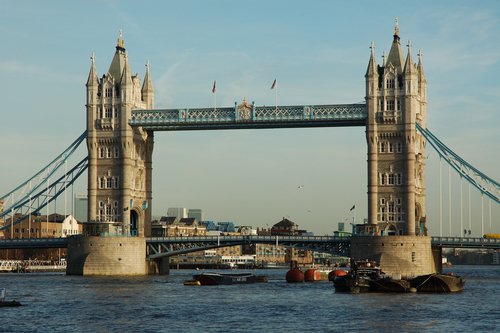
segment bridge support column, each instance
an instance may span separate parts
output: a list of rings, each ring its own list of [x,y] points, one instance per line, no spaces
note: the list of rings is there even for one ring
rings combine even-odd
[[[400,274],[408,277],[434,273],[437,272],[435,262],[436,258],[431,247],[431,238],[426,236],[353,236],[351,240],[351,257],[355,260],[373,260],[380,264],[381,270],[387,274]]]
[[[69,275],[99,276],[138,275],[147,275],[146,256],[146,242],[144,237],[109,237],[87,236],[73,236],[69,238],[68,249],[68,256],[66,274]]]
[[[432,248],[432,252],[434,260],[435,268],[437,272],[442,273],[443,268],[442,263],[442,247],[434,246]]]

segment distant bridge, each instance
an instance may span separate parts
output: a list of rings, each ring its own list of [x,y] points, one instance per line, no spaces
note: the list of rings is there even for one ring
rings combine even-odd
[[[147,259],[155,259],[174,256],[187,253],[209,249],[231,246],[255,244],[277,244],[275,245],[330,253],[341,256],[348,256],[351,240],[350,236],[264,236],[244,235],[242,236],[206,236],[184,237],[152,237],[146,239],[147,253]],[[500,250],[500,239],[495,239],[471,237],[431,237],[432,246],[447,248],[489,249]],[[33,238],[31,239],[14,239],[0,240],[0,249],[28,249],[51,248],[67,248],[69,238]],[[390,240],[390,236],[385,236]]]

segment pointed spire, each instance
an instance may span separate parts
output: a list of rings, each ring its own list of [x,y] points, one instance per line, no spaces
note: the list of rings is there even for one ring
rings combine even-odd
[[[120,28],[119,33],[119,37],[117,41],[117,44],[116,49],[119,50],[125,51],[123,38],[122,31]]]
[[[394,36],[396,39],[396,35],[399,39],[399,31],[398,18],[396,15],[395,22],[395,31]]]
[[[385,67],[386,61],[386,56],[385,51],[384,49],[382,56],[382,66]]]
[[[396,21],[395,32],[393,36],[394,37],[389,54],[386,61],[387,65],[392,64],[396,69],[398,73],[401,73],[403,69],[403,52],[400,43],[399,30],[398,19],[396,16]]]
[[[370,45],[370,49],[371,49],[370,53],[370,57],[368,67],[366,72],[365,77],[369,76],[373,76],[377,74],[377,65],[375,59],[375,43],[372,41]]]
[[[424,72],[423,67],[422,58],[423,54],[419,48],[418,57],[418,63],[417,67],[419,76],[421,82],[425,82],[426,81]]]
[[[92,52],[91,61],[91,67],[88,78],[87,85],[88,86],[97,86],[98,84],[98,78],[97,73],[95,67],[95,56],[94,52]]]
[[[120,29],[120,34],[118,40],[115,53],[110,66],[108,72],[112,76],[116,83],[117,82],[119,81],[122,75],[122,72],[124,68],[125,56],[125,51],[124,44],[122,36],[122,32]]]
[[[143,93],[148,92],[152,92],[153,90],[150,73],[150,66],[149,59],[146,64],[146,73],[144,78],[144,82],[141,90],[142,92]]]
[[[120,82],[122,86],[132,85],[132,77],[131,72],[128,61],[128,57],[127,54],[125,54],[124,59],[124,68],[122,73],[121,80]]]
[[[408,50],[407,57],[405,62],[404,71],[405,74],[410,74],[414,73],[414,65],[411,54],[411,50],[412,44],[410,40],[409,39],[407,46]]]

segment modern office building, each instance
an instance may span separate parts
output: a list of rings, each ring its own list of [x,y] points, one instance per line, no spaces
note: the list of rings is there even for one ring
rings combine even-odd
[[[86,194],[76,194],[74,200],[74,216],[78,222],[87,222],[88,220],[88,199]]]
[[[186,208],[174,207],[172,208],[168,208],[167,212],[167,216],[172,217],[176,217],[180,219],[183,218],[187,218],[188,216],[188,209]]]
[[[195,218],[198,222],[204,221],[204,218],[202,209],[189,209],[188,212],[188,217],[191,218]]]

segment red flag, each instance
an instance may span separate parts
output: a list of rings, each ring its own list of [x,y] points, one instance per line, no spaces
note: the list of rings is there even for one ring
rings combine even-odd
[[[275,78],[270,89],[272,90],[275,89],[277,81],[276,80]]]
[[[212,89],[212,93],[215,93],[216,91],[216,82],[215,79],[213,85]]]

